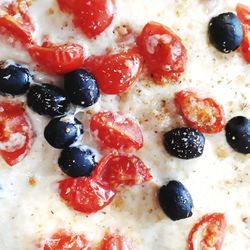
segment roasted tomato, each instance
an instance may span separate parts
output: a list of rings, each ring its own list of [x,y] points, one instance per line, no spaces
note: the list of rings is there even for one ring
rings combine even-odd
[[[240,48],[243,56],[247,63],[250,63],[250,7],[246,6],[242,4],[238,4],[236,9],[237,13],[237,15],[242,23],[243,27],[243,40]]]
[[[34,134],[31,122],[23,107],[23,104],[19,102],[11,100],[2,100],[0,103],[0,154],[7,164],[11,166],[16,164],[24,159],[27,154],[28,154],[33,143]]]
[[[17,21],[12,17],[8,15],[1,17],[0,18],[0,28],[4,34],[10,35],[17,39],[18,40],[23,44],[28,44],[32,42],[32,36],[29,28],[23,26]]]
[[[75,0],[71,1],[67,0],[57,0],[61,10],[66,11],[73,14],[73,20],[74,24],[78,27],[90,38],[94,37],[98,35],[104,31],[112,22],[115,11],[115,0],[93,0],[89,1]]]
[[[205,98],[205,99],[198,97],[198,94],[189,90],[183,90],[175,94],[175,103],[180,113],[187,124],[191,127],[205,133],[210,133],[210,134],[219,132],[224,128],[225,124],[224,114],[223,110],[220,105],[219,105],[211,98]]]
[[[15,0],[17,1],[13,1],[8,5],[7,5],[5,9],[6,9],[8,14],[13,16],[18,15],[20,19],[21,17],[23,25],[28,25],[30,26],[32,31],[36,30],[32,22],[28,12],[31,4],[31,0]]]
[[[85,235],[81,234],[83,235],[73,234],[68,232],[62,231],[56,233],[49,239],[45,240],[43,248],[43,250],[89,250],[91,249]]]
[[[92,117],[90,123],[90,128],[94,136],[95,136],[101,141],[102,145],[112,148],[116,149],[127,150],[134,149],[139,150],[143,145],[143,136],[141,130],[139,126],[136,122],[125,116],[119,112],[99,112]]]
[[[101,243],[99,250],[132,250],[131,246],[124,237],[118,234],[108,234],[110,235],[106,235]]]
[[[84,59],[85,55],[83,47],[77,44],[70,43],[61,45],[57,45],[46,42],[42,46],[34,45],[29,47],[28,50],[32,59],[38,63],[41,68],[49,72],[54,73],[62,74],[76,69],[80,68]]]
[[[78,1],[79,3],[79,0],[57,0],[57,2],[59,6],[59,7],[62,11],[71,12],[69,13],[73,12],[74,8],[76,8],[77,4]]]
[[[110,186],[113,190],[117,190],[120,186],[131,186],[141,184],[148,181],[152,179],[152,176],[149,169],[145,165],[137,156],[133,155],[127,155],[115,152],[108,155],[101,160],[95,169],[93,173],[93,178],[105,184]]]
[[[246,25],[250,25],[250,7],[247,6],[242,4],[238,4],[236,8],[237,15],[241,22]]]
[[[97,80],[99,86],[102,91],[106,94],[119,94],[125,92],[137,79],[142,69],[142,58],[139,53],[135,50],[129,50],[127,51],[123,51],[117,54],[106,55],[102,56],[93,56],[88,59],[84,65],[85,68],[92,72]]]
[[[247,63],[250,63],[250,25],[248,26],[249,25],[244,25],[243,28],[243,39],[240,49],[243,56],[243,57]]]
[[[220,250],[222,246],[225,234],[226,224],[226,219],[224,215],[225,214],[217,213],[212,213],[214,214],[209,214],[202,217],[193,227],[189,234],[188,239],[188,250],[201,249],[210,249]],[[202,235],[202,239],[197,239],[198,235]]]
[[[5,14],[4,15],[0,17],[0,30],[1,28],[3,34],[11,35],[22,43],[26,45],[32,43],[32,33],[35,29],[30,18],[28,14],[29,1],[21,0],[23,1],[20,0],[13,2],[8,5],[0,6]]]
[[[175,81],[185,69],[187,59],[186,50],[179,37],[175,34],[167,27],[161,24],[154,22],[150,22],[146,24],[141,33],[137,39],[137,44],[139,47],[140,51],[144,58],[150,74],[152,75],[156,82],[161,83],[167,80]]]
[[[82,177],[80,178],[69,178],[59,181],[59,193],[61,197],[66,203],[70,207],[80,212],[89,214],[96,212],[100,210],[109,204],[115,196],[115,192],[113,191],[107,186],[91,178]]]

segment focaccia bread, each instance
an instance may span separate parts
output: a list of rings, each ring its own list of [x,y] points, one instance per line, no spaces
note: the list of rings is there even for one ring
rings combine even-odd
[[[0,2],[0,164],[0,250],[60,250],[64,249],[133,250],[197,250],[203,249],[246,250],[250,248],[250,71],[250,3],[246,0],[239,1],[233,0],[85,0],[5,0]]]

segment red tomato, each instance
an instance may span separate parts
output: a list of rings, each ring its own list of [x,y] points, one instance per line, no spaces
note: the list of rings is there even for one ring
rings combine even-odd
[[[112,234],[105,236],[105,237],[101,243],[99,250],[132,250],[132,249],[130,245],[123,236],[116,234]]]
[[[110,186],[113,190],[117,190],[121,185],[131,186],[141,184],[148,181],[152,179],[152,176],[149,169],[145,165],[137,156],[133,155],[128,155],[117,153],[111,153],[103,158],[99,163],[93,172],[93,178],[105,184]]]
[[[5,161],[8,165],[12,166],[23,160],[28,154],[33,143],[34,134],[31,122],[23,107],[23,104],[19,102],[11,100],[0,101],[0,154]]]
[[[242,4],[237,4],[236,10],[237,14],[238,17],[243,24],[250,25],[250,7],[247,6]]]
[[[60,232],[55,233],[50,239],[46,240],[44,245],[43,250],[90,250],[89,244],[85,236],[86,235],[80,235],[69,233],[64,231],[60,231]]]
[[[112,22],[115,11],[115,0],[93,0],[89,1],[75,0],[71,1],[67,0],[57,0],[61,10],[66,11],[73,14],[74,16],[73,20],[74,24],[78,27],[90,38],[94,37],[98,35],[104,31]]]
[[[71,12],[69,13],[73,12],[74,8],[77,6],[77,2],[80,0],[57,0],[57,2],[59,6],[59,7],[62,11]]]
[[[84,59],[84,51],[83,47],[77,44],[69,43],[61,45],[57,45],[46,42],[42,46],[34,45],[29,47],[28,50],[32,59],[38,63],[43,69],[49,72],[54,73],[62,74],[76,69],[80,68]]]
[[[250,7],[246,6],[242,4],[238,4],[236,8],[237,14],[243,25],[243,40],[240,48],[243,56],[247,63],[250,63]]]
[[[143,136],[140,128],[138,124],[129,118],[125,117],[122,113],[118,112],[113,113],[111,112],[99,112],[92,117],[90,123],[90,128],[93,134],[101,141],[104,146],[116,149],[127,150],[134,149],[139,150],[143,145]]]
[[[175,34],[167,27],[161,24],[154,22],[148,22],[145,26],[137,39],[137,44],[139,47],[140,51],[144,58],[147,66],[150,73],[157,82],[162,83],[167,80],[177,80],[181,73],[185,71],[186,63],[187,59],[186,50],[179,37]]]
[[[11,35],[25,45],[28,44],[32,43],[32,33],[35,29],[30,18],[28,14],[29,1],[19,0],[18,1],[10,3],[9,5],[5,6],[0,6],[6,13],[1,17],[0,18],[0,27],[2,31],[3,34],[6,34]]]
[[[212,213],[214,214],[209,214],[202,217],[193,227],[189,234],[188,239],[188,250],[201,249],[210,249],[220,250],[222,246],[225,234],[226,224],[226,219],[224,215],[225,214],[216,213]],[[198,240],[194,238],[198,235],[202,235],[202,239]]]
[[[7,11],[10,15],[15,16],[15,15],[19,15],[22,21],[23,25],[28,25],[31,29],[32,32],[33,30],[34,32],[35,28],[28,13],[28,10],[31,4],[31,0],[17,0],[15,1],[10,3],[7,7]]]
[[[187,125],[200,131],[206,133],[210,133],[210,134],[219,132],[223,129],[225,125],[225,121],[223,109],[211,98],[207,98],[203,99],[197,96],[197,94],[189,90],[183,90],[175,94],[175,103]]]
[[[94,56],[89,58],[84,65],[85,68],[92,72],[96,79],[101,90],[106,94],[120,94],[126,91],[137,79],[142,69],[142,62],[143,64],[142,57],[134,50],[130,50],[128,51],[124,51],[117,54],[108,55],[102,56]]]
[[[67,205],[78,211],[83,213],[87,213],[87,214],[96,212],[100,210],[106,206],[111,202],[115,195],[114,191],[113,191],[107,186],[91,178],[82,177],[80,178],[69,178],[59,181],[59,193],[62,199],[64,199]]]
[[[23,26],[17,21],[12,17],[8,15],[7,15],[3,17],[0,17],[0,26],[1,30],[3,33],[4,34],[10,35],[17,39],[23,44],[28,44],[32,42],[32,35],[30,31],[30,29],[28,29]]]
[[[240,49],[243,56],[243,57],[247,63],[250,63],[250,24],[249,26],[247,25],[243,25],[243,39]]]

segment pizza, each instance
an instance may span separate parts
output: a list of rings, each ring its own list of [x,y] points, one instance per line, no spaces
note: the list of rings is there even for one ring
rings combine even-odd
[[[0,216],[1,220],[0,239],[0,249],[9,250],[173,250],[237,249],[248,250],[250,246],[250,215],[249,208],[250,156],[250,5],[248,1],[190,0],[132,0],[3,0],[0,4],[0,163]]]

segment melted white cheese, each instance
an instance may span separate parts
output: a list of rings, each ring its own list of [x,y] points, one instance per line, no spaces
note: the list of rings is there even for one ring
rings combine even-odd
[[[180,79],[180,83],[161,86],[154,84],[152,80],[142,75],[137,83],[126,93],[119,96],[102,95],[98,103],[93,106],[78,113],[77,117],[81,119],[85,127],[84,143],[92,147],[97,147],[88,133],[88,121],[93,113],[103,110],[121,111],[133,115],[141,124],[144,136],[144,146],[137,154],[152,170],[155,180],[142,186],[124,189],[109,206],[96,214],[86,215],[74,211],[66,206],[60,199],[56,191],[56,181],[65,177],[57,166],[57,159],[60,151],[49,146],[43,137],[43,131],[48,119],[34,113],[27,106],[27,111],[31,117],[37,137],[29,155],[19,164],[11,168],[1,161],[0,178],[0,250],[34,250],[38,241],[50,236],[59,229],[67,229],[85,234],[95,244],[102,239],[107,230],[119,230],[132,244],[135,250],[185,250],[187,236],[194,223],[206,213],[221,212],[226,214],[228,224],[225,241],[223,245],[223,250],[248,250],[250,246],[250,156],[236,153],[226,143],[224,132],[214,135],[206,135],[206,143],[204,153],[200,158],[189,160],[182,160],[169,156],[165,151],[162,144],[162,134],[175,127],[184,125],[173,103],[173,96],[176,91],[188,88],[195,88],[214,98],[223,106],[227,120],[236,115],[250,116],[250,66],[246,64],[237,52],[227,55],[219,53],[207,41],[207,23],[212,16],[227,11],[234,11],[238,0],[216,1],[202,0],[198,1],[186,0],[117,0],[116,15],[112,24],[106,31],[95,39],[89,40],[77,29],[72,26],[70,16],[59,11],[55,0],[32,0],[31,14],[37,28],[35,38],[39,43],[46,34],[50,41],[57,43],[74,42],[82,44],[86,49],[88,55],[105,53],[106,48],[117,49],[116,36],[112,33],[118,25],[130,25],[135,32],[139,32],[148,21],[160,22],[170,27],[182,38],[188,52],[187,70]],[[193,217],[175,222],[167,218],[158,206],[157,195],[158,186],[172,179],[180,180],[189,189],[194,201]],[[18,44],[13,48],[6,37],[1,36],[0,60],[10,59],[30,65],[34,65],[25,50]],[[61,79],[40,74],[36,79],[61,85]],[[248,0],[241,0],[242,3],[249,4]],[[34,177],[37,185],[29,185],[33,183]],[[18,99],[25,100],[24,96]]]

